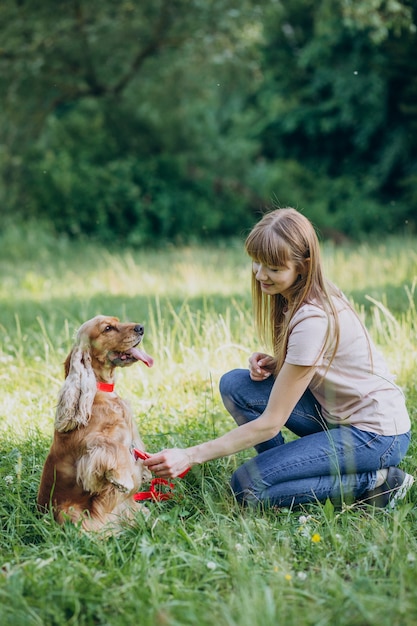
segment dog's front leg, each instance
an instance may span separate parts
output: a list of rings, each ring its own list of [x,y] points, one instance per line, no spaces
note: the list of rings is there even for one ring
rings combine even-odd
[[[108,442],[99,442],[87,447],[86,451],[79,459],[77,465],[77,481],[83,488],[83,489],[92,493],[100,493],[109,482],[119,491],[123,493],[131,493],[136,487],[132,474],[130,470],[131,461],[129,451],[123,449],[115,443],[106,441]]]

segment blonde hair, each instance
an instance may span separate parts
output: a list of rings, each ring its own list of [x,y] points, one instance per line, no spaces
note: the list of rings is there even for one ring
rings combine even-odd
[[[271,268],[285,266],[288,260],[295,264],[296,270],[300,275],[291,288],[290,296],[287,301],[281,294],[270,296],[263,293],[259,283],[252,272],[252,290],[255,321],[262,341],[266,343],[272,342],[276,364],[275,375],[277,375],[284,362],[287,349],[290,321],[299,308],[305,303],[313,302],[326,312],[328,319],[328,326],[324,344],[321,352],[317,358],[317,362],[331,344],[333,350],[329,365],[333,359],[339,343],[339,323],[334,297],[342,298],[347,302],[340,290],[326,279],[323,272],[320,248],[318,238],[311,222],[303,215],[292,208],[282,208],[266,213],[254,227],[246,239],[245,250],[254,261]]]

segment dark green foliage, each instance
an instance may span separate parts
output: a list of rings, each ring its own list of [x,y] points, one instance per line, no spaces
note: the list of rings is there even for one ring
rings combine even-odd
[[[274,202],[299,207],[320,227],[324,235],[358,237],[375,233],[416,230],[417,203],[417,57],[415,53],[417,37],[411,2],[403,1],[394,9],[387,3],[352,3],[336,0],[297,0],[290,2],[244,0],[159,0],[136,2],[68,0],[37,2],[6,0],[0,5],[0,89],[3,112],[0,122],[0,173],[3,183],[0,193],[2,211],[18,219],[35,218],[50,221],[57,232],[94,237],[106,242],[121,240],[136,245],[168,241],[181,242],[241,234],[257,219],[260,210]]]
[[[280,13],[276,12],[268,24],[265,59],[270,72],[257,97],[265,110],[265,126],[261,134],[265,158],[291,177],[287,183],[294,186],[293,194],[320,224],[328,228],[334,228],[354,237],[361,233],[394,231],[408,222],[415,222],[416,206],[407,194],[415,174],[417,145],[415,135],[409,131],[416,123],[416,108],[411,105],[411,95],[417,87],[416,75],[417,61],[410,48],[416,44],[415,32],[404,33],[400,40],[393,32],[382,43],[376,44],[369,36],[369,32],[353,27],[348,28],[343,20],[342,3],[330,1],[317,4],[303,0],[285,4]],[[279,187],[280,175],[271,179],[271,190]]]

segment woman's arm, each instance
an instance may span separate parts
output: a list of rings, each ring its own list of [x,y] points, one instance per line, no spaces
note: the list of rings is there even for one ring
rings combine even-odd
[[[268,440],[276,435],[285,424],[294,407],[308,386],[314,374],[314,368],[288,364],[284,363],[275,382],[265,411],[255,420],[240,426],[213,440],[184,449],[174,449],[164,450],[151,456],[144,463],[150,470],[159,476],[170,478],[177,476],[190,466],[233,454]]]

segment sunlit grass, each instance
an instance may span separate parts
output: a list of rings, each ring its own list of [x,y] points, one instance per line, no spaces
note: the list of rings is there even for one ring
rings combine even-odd
[[[413,626],[417,621],[417,593],[415,583],[417,555],[415,492],[393,512],[350,509],[335,511],[331,505],[313,505],[300,511],[241,511],[232,499],[228,483],[232,471],[251,451],[194,468],[183,481],[176,481],[175,500],[151,506],[149,519],[138,514],[136,525],[107,542],[80,535],[75,528],[58,528],[49,517],[38,518],[34,504],[41,468],[50,441],[57,393],[62,382],[62,366],[78,324],[100,312],[145,323],[144,347],[156,360],[152,370],[140,363],[119,373],[118,392],[130,401],[147,447],[152,450],[171,445],[189,445],[221,433],[234,425],[220,404],[218,378],[231,367],[246,367],[248,355],[259,346],[253,327],[250,300],[250,266],[239,241],[213,247],[155,250],[112,250],[55,240],[42,231],[29,230],[0,236],[0,442],[2,454],[0,469],[0,622],[19,626],[70,625],[213,626],[294,625],[319,626]],[[326,244],[323,249],[328,274],[351,298],[406,392],[411,416],[417,417],[417,383],[416,242],[392,239],[379,246],[337,248]],[[416,446],[414,442],[403,464],[409,472],[417,472]]]

